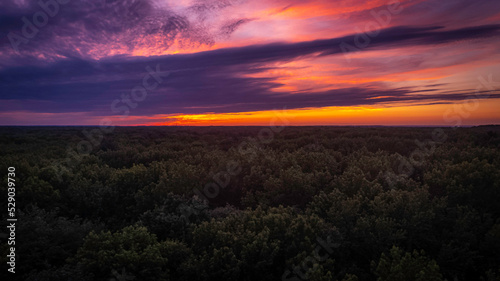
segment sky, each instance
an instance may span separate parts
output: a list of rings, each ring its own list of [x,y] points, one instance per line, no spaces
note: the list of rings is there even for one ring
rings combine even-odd
[[[0,2],[0,125],[198,125],[271,125],[280,120],[287,125],[376,125],[399,126],[462,126],[500,124],[500,1],[494,0],[299,0],[10,0]]]

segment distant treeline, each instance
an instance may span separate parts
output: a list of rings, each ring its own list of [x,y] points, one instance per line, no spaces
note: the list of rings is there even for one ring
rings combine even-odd
[[[16,167],[16,275],[3,271],[10,280],[266,280],[500,280],[500,126],[484,126],[471,128],[320,127],[119,127],[106,131],[96,127],[0,127],[0,169],[3,181],[1,194],[7,194],[7,167]],[[6,264],[10,245],[2,241],[2,264]],[[7,222],[7,200],[1,200],[2,221]]]

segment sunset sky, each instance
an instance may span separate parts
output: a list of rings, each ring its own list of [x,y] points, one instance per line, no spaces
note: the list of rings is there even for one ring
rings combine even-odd
[[[10,0],[0,2],[0,125],[98,125],[102,122],[117,125],[268,125],[276,116],[285,114],[289,125],[467,125],[500,124],[500,1],[494,0],[338,0],[181,0],[177,1],[163,0],[42,0],[40,5],[38,0]]]

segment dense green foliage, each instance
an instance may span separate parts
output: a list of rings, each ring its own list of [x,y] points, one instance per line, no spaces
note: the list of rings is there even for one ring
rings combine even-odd
[[[70,127],[0,127],[0,169],[3,173],[2,194],[7,194],[7,166],[16,168],[17,238],[17,277],[21,280],[350,280],[500,280],[500,127],[487,126],[472,128],[398,128],[288,127],[265,136],[260,127],[153,127],[115,128],[113,132],[103,134],[96,128]],[[2,242],[2,263],[6,264],[7,244]],[[2,221],[7,219],[7,204],[2,200]]]

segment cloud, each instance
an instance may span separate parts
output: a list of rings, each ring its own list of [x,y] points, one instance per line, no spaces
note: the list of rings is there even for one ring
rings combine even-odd
[[[63,58],[95,59],[118,54],[131,54],[139,51],[146,54],[161,54],[177,43],[187,48],[192,46],[213,45],[220,36],[228,36],[239,26],[249,21],[248,19],[238,19],[222,24],[215,22],[209,23],[204,20],[207,16],[217,17],[224,5],[216,6],[213,0],[213,8],[206,3],[180,9],[174,8],[157,1],[149,0],[74,0],[64,4],[59,4],[54,0],[44,0],[40,3],[54,3],[58,5],[45,8],[36,1],[3,1],[0,5],[0,57],[3,61],[0,66],[10,66],[19,61],[54,61]],[[36,20],[44,19],[35,15],[50,13],[44,24],[38,26],[34,24]]]
[[[99,60],[73,58],[42,65],[9,67],[0,71],[0,87],[2,91],[0,112],[16,110],[47,113],[88,112],[96,116],[111,115],[110,103],[136,86],[141,85],[147,66],[154,68],[158,65],[162,71],[170,71],[170,76],[133,111],[134,115],[146,115],[184,113],[192,114],[211,112],[220,113],[267,110],[277,108],[295,108],[370,105],[394,103],[433,103],[457,101],[469,98],[474,94],[473,89],[465,89],[444,94],[440,93],[438,88],[416,89],[409,87],[395,89],[375,87],[369,84],[358,87],[350,87],[317,92],[308,91],[281,93],[273,90],[283,85],[272,78],[258,78],[252,75],[262,73],[270,68],[269,63],[289,61],[301,58],[342,55],[341,43],[354,44],[358,35],[354,34],[345,37],[294,43],[279,43],[222,49],[191,54],[145,57],[117,56]],[[500,25],[487,25],[453,30],[446,30],[440,27],[398,27],[382,30],[362,51],[410,46],[429,46],[454,42],[458,40],[484,40],[499,35]]]
[[[243,18],[245,19],[240,19],[232,20],[227,22],[221,27],[220,32],[222,36],[226,36],[226,37],[232,34],[237,28],[246,23],[253,21],[253,19],[249,19]]]

